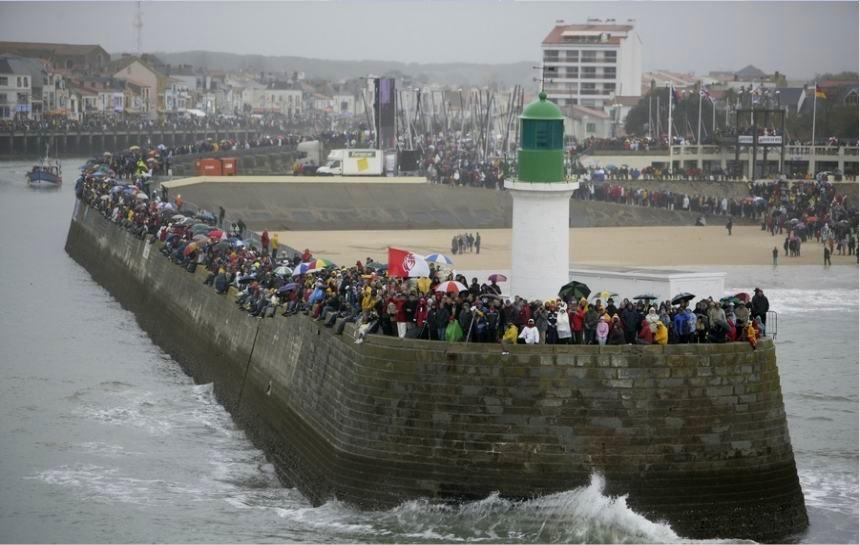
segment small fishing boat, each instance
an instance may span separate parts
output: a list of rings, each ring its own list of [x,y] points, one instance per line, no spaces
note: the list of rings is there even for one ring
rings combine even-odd
[[[62,182],[62,172],[60,164],[58,160],[53,160],[49,158],[49,148],[46,146],[46,154],[39,164],[33,166],[31,170],[26,175],[27,180],[29,185],[33,186],[54,187],[59,186]]]

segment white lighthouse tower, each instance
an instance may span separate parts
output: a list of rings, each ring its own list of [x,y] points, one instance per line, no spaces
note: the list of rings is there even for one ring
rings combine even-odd
[[[526,107],[521,116],[521,147],[518,151],[518,175],[516,179],[505,181],[505,187],[510,190],[513,200],[512,239],[511,294],[521,296],[529,300],[539,299],[544,300],[556,297],[560,288],[569,281],[569,229],[570,197],[579,184],[566,181],[564,162],[564,116],[556,105],[546,99],[546,95],[542,90],[539,99]]]

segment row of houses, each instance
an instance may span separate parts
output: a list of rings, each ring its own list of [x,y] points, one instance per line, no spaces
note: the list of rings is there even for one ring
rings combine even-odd
[[[8,42],[0,42],[0,120],[19,119],[38,119],[55,116],[78,120],[97,114],[136,114],[148,119],[189,111],[211,115],[280,114],[292,118],[313,114],[348,117],[364,114],[364,102],[353,92],[340,92],[324,82],[330,93],[319,93],[320,85],[301,80],[299,75],[287,79],[283,74],[230,74],[195,70],[190,66],[169,66],[152,55],[133,56],[127,55],[114,59],[98,45],[80,45]]]

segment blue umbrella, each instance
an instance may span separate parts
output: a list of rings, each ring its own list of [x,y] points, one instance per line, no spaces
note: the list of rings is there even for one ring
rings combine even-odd
[[[311,263],[302,263],[294,268],[292,276],[298,276],[306,274],[311,268]]]
[[[284,285],[279,288],[277,293],[280,295],[296,290],[299,286],[299,284],[295,283],[289,283]]]
[[[438,254],[430,254],[424,257],[425,261],[429,263],[435,263],[440,264],[453,265],[453,260],[449,257],[445,255],[436,253]]]

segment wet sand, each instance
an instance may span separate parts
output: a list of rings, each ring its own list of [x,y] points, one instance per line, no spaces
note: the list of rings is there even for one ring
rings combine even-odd
[[[784,238],[778,235],[773,238],[754,226],[736,226],[731,237],[723,226],[695,227],[676,227],[623,227],[571,229],[571,262],[580,265],[653,266],[736,265],[771,265],[774,245],[779,251],[778,266],[801,265],[822,265],[824,248],[813,240],[802,246],[800,257],[785,257],[782,246]],[[279,242],[301,250],[308,248],[315,254],[345,266],[368,257],[386,263],[388,246],[407,249],[423,255],[438,252],[452,257],[458,269],[510,269],[510,229],[480,229],[482,240],[481,252],[451,256],[450,245],[452,236],[465,231],[457,230],[338,231],[279,231]],[[832,265],[856,265],[856,257],[833,255]]]

